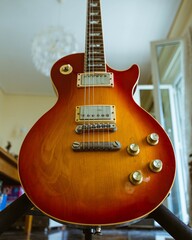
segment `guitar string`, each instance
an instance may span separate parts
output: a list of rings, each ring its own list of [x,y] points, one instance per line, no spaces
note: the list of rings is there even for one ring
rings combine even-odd
[[[95,46],[96,30],[95,26],[98,25],[93,22],[97,20],[95,16],[98,16],[93,14],[95,13],[94,9],[94,4],[98,4],[96,1],[92,0],[91,5],[90,19],[91,23],[90,25],[91,27],[91,37],[90,35],[91,43],[91,52],[92,54],[90,60],[90,69],[92,66],[91,72],[92,70],[93,75],[92,82],[92,104],[94,107],[95,103],[95,73],[94,75],[95,71]],[[94,143],[95,134],[95,130],[93,127],[92,132],[92,140]],[[97,119],[97,117],[96,115],[98,114],[97,111],[93,111],[93,119]],[[98,131],[98,145],[99,143],[99,128]],[[98,5],[96,6],[100,7]],[[98,122],[95,123],[98,124]],[[94,120],[93,123],[94,125]],[[97,13],[97,10],[96,11]]]
[[[100,49],[100,54],[101,58],[99,59],[103,58],[101,62],[101,63],[105,65],[103,67],[102,70],[104,67],[104,73],[107,73],[106,65],[104,64],[106,64],[105,59],[104,47],[104,43],[102,27],[102,12],[100,9],[100,21],[101,33],[100,37],[99,37],[101,46]],[[110,130],[109,132],[110,125],[109,121],[105,121],[107,122],[103,122],[103,149],[105,146],[104,147],[105,143],[105,135],[107,135],[106,137],[108,144],[107,144],[109,149],[110,147]],[[103,114],[107,115],[105,114],[107,114],[107,109],[105,112],[105,109]],[[98,0],[99,2],[99,7],[101,8],[100,4],[100,0]],[[106,130],[105,128],[106,126]]]
[[[88,47],[89,47],[87,56],[88,58],[87,65],[88,63],[88,71],[90,74],[88,78],[87,84],[88,84],[88,90],[86,95],[85,93],[85,102],[90,106],[94,106],[94,95],[95,79],[94,77],[96,60],[95,56],[96,52],[95,52],[97,48],[96,49],[97,40],[95,43],[96,32],[99,32],[99,38],[98,38],[100,46],[101,46],[102,42],[103,38],[102,37],[101,13],[100,8],[100,3],[99,1],[93,2],[95,1],[91,0],[90,4],[88,7],[89,9],[88,14]],[[94,114],[99,113],[95,112],[92,112],[90,107],[90,111],[87,114],[89,115],[88,120],[88,127],[87,131],[88,139],[88,144],[90,144],[90,138],[91,140],[90,132],[92,135],[92,140],[94,143],[94,137],[95,129],[93,128],[89,128],[90,125],[91,127],[91,123],[94,124],[94,122],[90,120],[95,118],[98,116],[91,116],[92,113]],[[102,120],[102,137],[103,147],[104,149],[105,135],[105,124]],[[110,145],[110,134],[109,129],[110,123],[106,121],[107,133],[107,137],[109,145]],[[98,145],[100,142],[100,135],[101,131],[98,127]],[[94,4],[97,4],[97,11],[95,11],[99,14],[94,15]],[[101,47],[100,48],[100,56],[105,54],[101,51]],[[106,114],[106,112],[104,108],[103,107],[103,112],[100,114]],[[95,25],[93,21],[98,21],[99,26],[97,26],[97,22]],[[93,16],[98,16],[99,20],[96,18]],[[93,73],[91,78],[91,72]],[[87,86],[85,87],[87,90]]]
[[[104,44],[103,39],[102,22],[102,15],[101,11],[100,0],[98,0],[99,14],[99,21],[98,32],[100,33],[98,37],[98,44],[100,45],[99,54],[99,59],[102,61],[98,61],[98,64],[100,64],[101,62],[101,66],[99,66],[102,70],[101,72],[103,72],[103,68],[104,68],[104,73],[106,72],[106,68],[105,65],[103,66],[102,64],[105,64],[104,53]],[[105,135],[107,134],[107,141],[109,145],[107,146],[110,147],[110,142],[109,127],[109,122],[103,120],[102,123],[102,140],[103,150],[105,147]],[[103,109],[102,114],[104,118],[107,113],[107,109],[106,111],[104,106]],[[100,140],[98,136],[98,142],[100,142]],[[105,128],[106,125],[106,130]],[[97,135],[99,136],[99,134]],[[107,130],[107,133],[106,132]]]
[[[99,0],[100,16],[100,34],[99,38],[100,44],[100,54],[99,54],[101,58],[100,59],[104,56],[104,52],[103,51],[104,49],[102,48],[103,40],[102,35],[103,37],[102,27],[101,12],[100,0]],[[103,150],[105,147],[105,123],[106,122],[102,121],[102,125],[103,131],[102,129],[102,134]],[[105,119],[105,107],[103,107],[103,111],[102,114]],[[102,71],[103,73],[103,69],[102,65],[101,65]],[[104,64],[104,63],[102,60],[101,63],[102,64]]]
[[[91,65],[92,49],[91,45],[92,43],[91,35],[92,31],[92,26],[91,21],[92,21],[91,17],[92,7],[92,1],[89,7],[88,25],[89,27],[88,31],[89,37],[89,60],[88,60],[89,62],[88,67],[89,65],[89,70],[88,87],[88,105],[91,106],[91,91],[90,87],[91,81]],[[88,109],[90,109],[88,115],[89,115],[88,117],[89,121],[88,119],[88,148],[92,147],[91,146],[90,139],[90,134],[91,128],[90,130],[89,126],[91,126],[91,109],[89,106]]]
[[[101,131],[98,127],[98,144],[102,143],[103,141],[103,149],[104,147],[104,133],[103,122],[101,119]],[[101,44],[101,40],[100,37],[102,37],[102,30],[101,26],[102,28],[101,22],[100,23],[98,22],[98,24],[100,24],[97,29],[98,34],[99,33],[98,37],[99,41],[98,39],[98,44]],[[98,19],[99,19],[98,21],[101,21],[101,14],[100,0],[98,0],[98,10],[99,8],[98,12],[99,16]],[[101,47],[100,45],[99,52],[99,56],[101,56]],[[104,114],[102,110],[100,114],[101,115],[103,115]],[[100,140],[100,132],[101,134],[102,140]],[[100,29],[99,27],[100,25]],[[103,131],[102,129],[103,127]]]
[[[95,78],[93,73],[92,86],[92,105],[94,105],[94,94]],[[91,33],[92,31],[92,36],[91,38],[92,42],[92,46],[94,46],[94,29],[95,31],[94,26],[94,24],[92,24],[92,29]],[[92,50],[92,58],[93,72],[94,74],[94,48],[92,48],[93,52]],[[93,13],[94,11],[93,4],[92,2],[91,17],[91,21],[95,20],[94,19],[94,15]],[[93,138],[92,140],[94,144],[94,138],[95,132],[93,127],[92,132]],[[93,116],[93,120],[95,117],[96,116]],[[94,111],[93,114],[95,115]]]
[[[86,110],[85,112],[86,107],[87,91],[87,86],[86,77],[85,77],[87,73],[88,67],[88,59],[86,58],[89,58],[89,53],[88,48],[89,42],[88,44],[89,39],[89,35],[88,31],[89,31],[88,27],[89,9],[89,1],[87,1],[87,18],[86,33],[86,37],[85,35],[86,39],[85,51],[84,62],[84,107],[82,112],[84,120],[83,121],[83,149],[85,148],[86,136]]]
[[[89,48],[89,52],[88,65],[89,70],[88,87],[88,105],[91,106],[91,73],[92,57],[93,53],[92,44],[92,38],[91,34],[93,31],[91,21],[92,21],[92,17],[91,13],[93,8],[93,2],[91,2],[89,8],[88,25],[89,45],[88,43]],[[90,108],[88,115],[89,115],[88,118],[88,148],[92,147],[91,146],[90,139],[91,126],[91,122],[92,114],[91,107],[88,107],[89,110]]]
[[[102,50],[102,33],[103,35],[102,30],[102,26],[101,15],[101,11],[100,0],[98,0],[99,8],[100,11],[99,12],[100,16],[99,14],[99,24],[98,29],[99,35],[98,37],[99,41],[98,39],[99,49],[99,57],[100,61],[102,56],[103,55]],[[101,133],[102,141],[100,142],[103,142],[103,150],[104,148],[104,138],[105,134],[104,131],[105,133],[104,124],[104,120],[102,121],[101,119],[102,131],[101,129],[102,135]],[[101,67],[102,70],[100,71],[103,72],[102,66],[99,65],[99,64],[103,64],[103,62],[98,61],[98,63],[99,67],[98,70]],[[103,106],[101,113],[104,117],[105,113],[104,107]],[[102,73],[101,76],[102,78]]]
[[[90,101],[91,106],[94,106],[94,87],[95,83],[94,72],[95,72],[94,65],[95,61],[94,56],[94,25],[93,20],[94,22],[94,13],[93,15],[94,9],[94,1],[91,2],[90,15],[90,44],[91,48],[90,63],[90,70],[93,74],[92,75],[92,80],[90,76],[90,86],[89,84],[90,93],[92,93],[92,97]],[[93,111],[89,114],[93,116],[90,116],[93,118],[92,125],[92,127],[94,123],[94,119],[96,118],[94,111]],[[94,137],[95,131],[93,127],[91,130],[92,136],[92,141],[94,145]],[[92,92],[91,89],[91,85],[92,87]]]
[[[98,17],[95,17],[95,21],[99,21],[97,20],[100,19],[101,10],[100,7],[99,1],[97,2],[96,0],[97,7],[95,13],[96,11],[96,15],[94,15]],[[95,47],[97,43],[97,41],[98,34],[97,36],[98,32],[100,37],[101,31],[98,30],[98,28],[97,24],[100,24],[98,23],[96,24],[94,25],[96,26],[94,30],[95,36],[92,38],[97,40],[96,41],[93,43],[93,47],[95,43]],[[97,142],[99,147],[100,141],[100,137],[101,131],[99,127],[100,124],[98,120],[97,123]],[[98,54],[97,47],[94,48],[97,49],[92,52],[94,52],[93,57],[95,65],[96,63],[96,57],[94,57]],[[99,113],[100,112],[96,111],[96,114],[99,115]],[[95,67],[93,63],[94,71],[95,73]],[[101,116],[97,116],[99,120],[100,117]],[[97,82],[96,83],[97,85]]]
[[[92,51],[91,50],[92,54],[92,60],[91,58],[93,67],[93,73],[94,73],[94,52],[93,52],[94,50],[93,45],[94,47],[93,43],[94,45],[94,36],[92,36],[91,35],[91,39],[92,43],[91,41]],[[94,78],[94,74],[93,74],[92,83],[92,105],[94,105],[94,83],[95,85]],[[92,6],[90,15],[91,15],[91,21],[95,20],[94,19],[94,17],[92,13],[93,13],[93,3]],[[92,35],[93,35],[94,31],[94,24],[91,24],[91,31]],[[93,139],[92,140],[94,145],[94,130],[92,130]],[[96,116],[93,116],[93,120],[95,117]],[[94,110],[93,113],[94,115]]]
[[[91,103],[91,74],[92,56],[93,52],[92,43],[93,45],[92,41],[92,37],[91,34],[93,31],[91,21],[92,23],[92,17],[91,13],[93,8],[92,1],[90,5],[88,20],[89,18],[88,26],[89,24],[89,73],[88,90],[88,104],[90,107],[87,109],[90,109],[88,115],[89,113],[88,120],[89,118],[88,125],[88,147],[91,148],[91,121],[92,115],[91,117],[92,113],[91,108],[92,104]]]

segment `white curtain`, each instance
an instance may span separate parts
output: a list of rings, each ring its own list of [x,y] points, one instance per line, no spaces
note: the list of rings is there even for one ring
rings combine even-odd
[[[192,225],[192,27],[191,25],[185,35],[186,43],[186,66],[185,91],[185,128],[186,144],[187,144],[186,148],[188,156],[189,165],[190,177],[190,182],[189,186],[190,186],[189,190],[190,212],[190,221]]]

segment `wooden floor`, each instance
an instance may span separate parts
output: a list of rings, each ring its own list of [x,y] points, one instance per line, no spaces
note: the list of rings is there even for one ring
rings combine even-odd
[[[86,240],[84,235],[81,230],[71,229],[67,230],[56,230],[48,232],[44,231],[35,231],[30,234],[30,236],[28,236],[22,231],[14,231],[6,232],[1,235],[0,236],[0,240]],[[172,238],[165,232],[161,230],[155,230],[157,231],[151,230],[104,230],[101,236],[94,235],[92,236],[92,240],[171,240],[174,238]]]

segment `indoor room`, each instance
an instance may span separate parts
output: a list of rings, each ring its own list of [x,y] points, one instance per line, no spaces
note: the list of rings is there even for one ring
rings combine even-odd
[[[152,240],[192,240],[192,68],[192,0],[81,0],[0,0],[0,185],[0,239],[5,240]]]

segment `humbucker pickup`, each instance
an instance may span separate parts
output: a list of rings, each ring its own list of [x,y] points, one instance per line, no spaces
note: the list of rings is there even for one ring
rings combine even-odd
[[[114,87],[114,84],[113,73],[107,72],[90,72],[88,73],[79,73],[77,76],[77,87],[110,87]]]
[[[119,141],[116,141],[112,142],[73,142],[72,147],[73,151],[81,152],[86,151],[116,151],[121,149],[121,145]]]
[[[100,122],[115,123],[116,121],[116,115],[115,106],[113,105],[84,105],[82,106],[77,106],[76,108],[76,112],[75,121],[79,123],[94,122]]]

